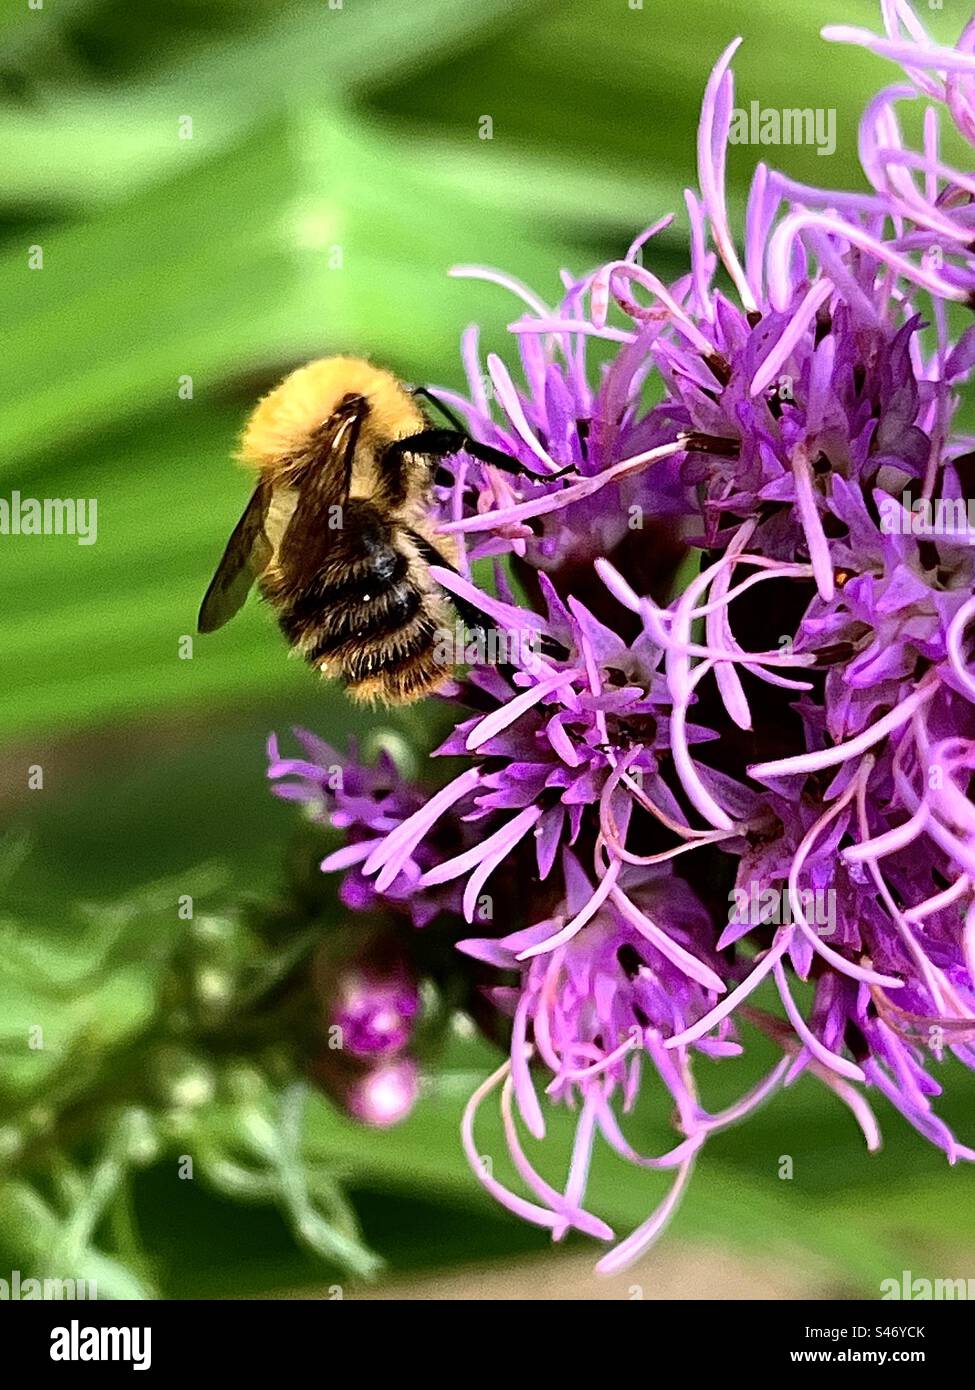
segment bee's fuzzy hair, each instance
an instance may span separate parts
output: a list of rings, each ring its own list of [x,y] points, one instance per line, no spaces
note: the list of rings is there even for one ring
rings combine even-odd
[[[337,356],[319,359],[293,371],[260,401],[245,426],[239,452],[240,460],[258,468],[272,481],[288,460],[303,449],[309,439],[332,416],[340,401],[347,395],[362,395],[370,406],[361,428],[360,447],[367,451],[422,431],[427,421],[410,391],[391,373],[359,357]]]

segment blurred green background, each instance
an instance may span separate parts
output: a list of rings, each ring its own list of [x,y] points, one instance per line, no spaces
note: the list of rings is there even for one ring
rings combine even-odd
[[[3,308],[0,495],[97,498],[98,543],[84,548],[68,537],[0,537],[0,803],[5,827],[0,960],[0,1268],[96,1276],[104,1293],[181,1297],[358,1287],[375,1251],[386,1263],[377,1290],[591,1296],[589,1249],[545,1256],[545,1239],[482,1200],[460,1155],[456,1118],[492,1055],[458,1031],[411,1120],[394,1133],[361,1132],[316,1098],[303,1133],[285,1080],[174,1036],[173,972],[197,992],[188,1009],[218,1014],[238,983],[263,969],[258,948],[230,906],[240,895],[274,893],[295,817],[264,790],[265,735],[305,723],[341,746],[352,727],[397,731],[424,755],[429,715],[364,718],[292,660],[258,604],[183,660],[179,647],[249,485],[228,458],[255,395],[303,358],[341,350],[372,354],[409,379],[460,387],[458,336],[475,320],[487,346],[511,353],[504,326],[519,309],[500,288],[445,276],[458,261],[501,266],[554,300],[561,266],[578,272],[622,251],[637,231],[672,208],[678,220],[656,244],[654,270],[669,279],[686,264],[682,188],[693,183],[697,108],[712,61],[738,32],[737,103],[836,108],[837,153],[822,159],[813,147],[730,151],[731,208],[740,213],[752,166],[762,156],[810,183],[857,185],[856,118],[866,98],[897,75],[877,58],[818,40],[824,22],[879,23],[873,0],[644,0],[300,0],[272,5],[255,0],[46,0],[36,11],[20,0],[0,12],[0,280]],[[878,1292],[879,1280],[908,1268],[929,1276],[974,1275],[974,1187],[880,1103],[887,1149],[869,1160],[847,1111],[806,1080],[739,1130],[714,1140],[662,1249],[612,1291],[689,1296]],[[609,1163],[596,1169],[592,1206],[625,1231],[660,1198],[658,1179]],[[970,1138],[974,1088],[958,1073],[942,1110]],[[940,37],[954,38],[969,8],[948,0],[923,18]],[[714,1103],[745,1088],[747,1075],[714,1067],[703,1082]],[[180,893],[209,905],[189,923],[173,918]],[[173,1177],[184,1153],[199,1158],[199,1182]],[[543,1261],[526,1283],[514,1258]],[[780,1155],[793,1156],[793,1180],[778,1179]],[[28,790],[28,768],[41,766],[44,788]],[[492,1261],[501,1283],[469,1272]],[[43,247],[43,270],[28,269],[32,246]],[[39,1026],[43,1049],[23,1042]]]

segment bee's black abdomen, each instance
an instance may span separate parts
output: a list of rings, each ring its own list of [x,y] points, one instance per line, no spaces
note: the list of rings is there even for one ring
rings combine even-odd
[[[390,704],[411,702],[437,688],[451,674],[452,662],[444,659],[439,650],[440,632],[435,616],[429,612],[423,611],[394,638],[356,648],[342,664],[342,678],[350,694],[358,699],[371,700],[378,698]]]
[[[433,652],[436,643],[437,625],[431,617],[422,612],[408,624],[402,626],[394,633],[363,643],[356,643],[341,654],[343,674],[347,682],[352,684],[371,679],[381,672],[389,673],[406,666],[420,657]]]
[[[323,572],[304,584],[299,593],[294,595],[289,606],[289,613],[297,623],[309,623],[317,621],[323,611],[337,609],[362,600],[363,596],[375,597],[405,581],[408,569],[408,561],[405,555],[388,545],[348,565],[340,580],[336,580],[330,572]]]
[[[345,537],[338,537],[330,564],[302,578],[277,600],[279,623],[290,644],[300,649],[311,662],[333,655],[344,643],[394,631],[412,616],[421,601],[410,578],[408,557],[390,543],[389,533],[373,521],[356,529],[351,547]]]
[[[422,610],[424,595],[409,580],[403,580],[379,593],[362,593],[340,605],[322,608],[318,616],[316,641],[306,651],[306,660],[317,665],[324,659],[344,656],[345,647],[395,640]]]
[[[408,702],[441,686],[454,667],[452,650],[440,641],[449,616],[442,598],[426,573],[430,558],[418,534],[395,519],[386,519],[376,506],[362,499],[347,503],[343,522],[323,556],[314,565],[284,564],[262,582],[262,590],[277,612],[280,625],[292,648],[325,676],[339,676],[352,696],[365,701],[381,700],[389,704]]]

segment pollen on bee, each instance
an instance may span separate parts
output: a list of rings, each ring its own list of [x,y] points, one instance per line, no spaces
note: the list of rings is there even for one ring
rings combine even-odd
[[[844,569],[838,569],[834,574],[834,583],[837,588],[842,589],[849,580],[853,577],[851,571]]]

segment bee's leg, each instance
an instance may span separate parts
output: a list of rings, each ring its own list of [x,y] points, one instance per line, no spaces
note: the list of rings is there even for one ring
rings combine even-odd
[[[473,439],[463,430],[430,428],[408,438],[396,441],[388,447],[384,455],[384,461],[410,453],[424,454],[432,459],[446,458],[464,452],[477,459],[510,474],[528,478],[538,482],[555,481],[569,474],[576,474],[577,470],[571,465],[550,474],[534,473],[508,454]]]
[[[442,402],[434,393],[424,386],[412,387],[412,394],[426,399],[439,411],[458,434],[466,433],[464,427],[455,412]]]
[[[452,593],[448,593],[449,599],[466,626],[479,639],[486,639],[485,614],[470,602]],[[416,547],[427,564],[438,565],[456,574],[460,573],[456,568],[431,542],[414,530],[410,529],[407,534]]]
[[[487,615],[469,601],[449,592],[449,599],[464,622],[474,635],[486,643],[487,637],[486,621]],[[428,564],[436,564],[457,574],[458,570],[432,543],[411,529],[408,534]],[[564,645],[546,634],[538,633],[537,638],[538,648],[542,655],[554,660],[567,660],[571,654]]]

